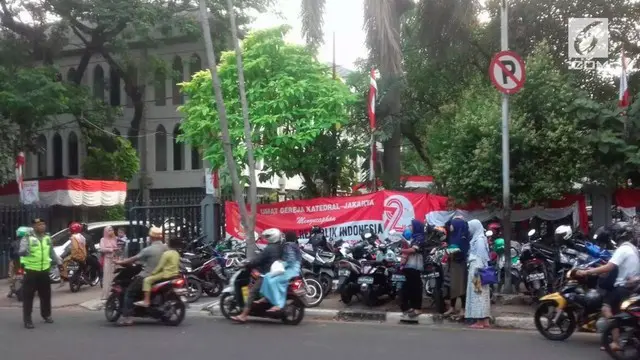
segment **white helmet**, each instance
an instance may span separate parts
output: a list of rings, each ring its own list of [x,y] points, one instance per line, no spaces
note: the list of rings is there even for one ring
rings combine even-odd
[[[560,225],[562,226],[558,226],[555,230],[555,233],[556,237],[562,237],[563,240],[569,240],[571,237],[573,233],[571,226],[565,225]]]
[[[275,228],[271,228],[263,231],[261,235],[269,244],[274,244],[278,243],[282,241],[282,233],[279,229]]]

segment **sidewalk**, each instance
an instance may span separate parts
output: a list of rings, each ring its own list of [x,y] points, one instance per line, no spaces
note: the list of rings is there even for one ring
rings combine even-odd
[[[59,287],[59,284],[52,284],[52,308],[56,308],[73,307],[90,300],[95,299],[100,297],[101,288],[99,286],[93,287],[82,287],[79,292],[72,294],[67,283],[63,287]],[[15,297],[11,298],[6,298],[10,288],[7,280],[0,280],[0,308],[17,308],[22,307],[22,303],[17,301]],[[34,299],[34,308],[39,308],[40,304],[38,299]]]

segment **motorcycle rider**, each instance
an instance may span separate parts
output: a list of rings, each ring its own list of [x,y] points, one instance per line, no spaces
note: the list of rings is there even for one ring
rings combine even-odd
[[[71,243],[70,246],[68,256],[63,256],[63,269],[60,275],[62,279],[68,279],[68,265],[71,261],[75,261],[79,264],[80,272],[84,271],[87,255],[86,240],[82,233],[83,228],[81,224],[77,222],[71,222],[68,228],[71,235],[70,238]]]
[[[618,222],[603,230],[608,232],[614,241],[618,243],[618,247],[607,264],[592,269],[576,271],[576,276],[584,276],[607,275],[607,277],[612,279],[613,284],[609,284],[610,288],[605,296],[602,311],[603,318],[610,318],[615,314],[619,312],[621,303],[627,298],[632,295],[632,291],[628,286],[628,281],[640,276],[640,254],[637,248],[637,240],[635,239],[633,226],[625,222]],[[612,332],[613,341],[610,346],[613,351],[619,350],[618,340],[619,336],[619,332],[617,329]],[[600,287],[607,287],[605,284]],[[609,282],[606,278],[604,282]]]
[[[263,230],[261,237],[269,243],[257,257],[245,265],[247,269],[254,269],[263,274],[269,273],[272,264],[277,260],[281,259],[282,255],[282,233],[279,229],[273,228]],[[231,319],[237,322],[243,323],[247,321],[252,306],[259,296],[259,292],[264,278],[258,277],[250,290],[247,301],[241,314],[233,317]],[[237,293],[240,293],[242,285],[243,286],[247,284],[235,284]]]
[[[151,274],[158,264],[163,254],[169,248],[163,243],[164,235],[162,229],[154,226],[152,226],[149,232],[149,237],[151,244],[142,250],[135,256],[123,260],[113,261],[115,265],[123,266],[139,262],[142,266],[142,270],[130,284],[126,291],[123,309],[123,317],[118,324],[124,326],[129,326],[134,324],[130,317],[133,310],[135,300],[140,297],[142,291],[143,279]]]

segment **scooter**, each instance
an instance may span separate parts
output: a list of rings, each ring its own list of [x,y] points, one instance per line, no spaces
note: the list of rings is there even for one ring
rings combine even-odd
[[[288,325],[297,325],[303,320],[305,311],[306,303],[305,301],[306,289],[305,283],[301,277],[296,277],[290,280],[287,291],[285,307],[281,311],[271,312],[266,311],[273,306],[269,303],[259,304],[251,304],[251,309],[250,316],[279,320]],[[220,299],[220,311],[225,318],[229,319],[240,314],[246,304],[251,287],[255,285],[255,280],[262,275],[255,271],[250,271],[246,266],[234,273],[230,280],[230,285],[223,290]]]

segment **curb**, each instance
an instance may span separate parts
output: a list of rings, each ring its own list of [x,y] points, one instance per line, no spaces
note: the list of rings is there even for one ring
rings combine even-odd
[[[323,309],[307,308],[305,311],[306,316],[311,317],[315,320],[326,320],[348,322],[374,322],[388,324],[399,324],[401,319],[402,313],[398,312],[390,312],[347,310]],[[495,328],[525,330],[535,330],[536,328],[532,317],[511,317],[505,316],[490,319]],[[458,325],[462,323],[457,322],[445,321],[441,315],[437,314],[421,314],[418,319],[419,325],[443,326],[448,325]],[[210,316],[218,317],[222,317],[217,303],[213,303],[203,307],[200,312],[204,313],[208,312]]]

